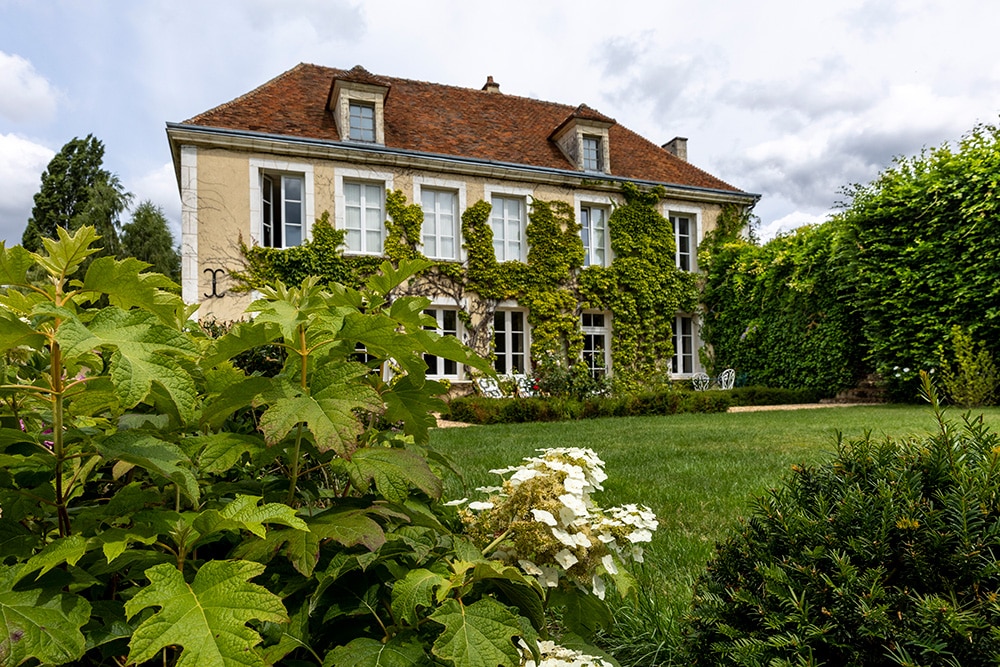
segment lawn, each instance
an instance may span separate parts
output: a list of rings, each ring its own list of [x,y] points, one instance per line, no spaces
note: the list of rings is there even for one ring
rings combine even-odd
[[[498,477],[488,470],[510,465],[544,447],[575,446],[593,448],[605,462],[609,479],[597,500],[604,506],[635,502],[650,506],[660,519],[660,527],[648,552],[645,570],[639,573],[642,589],[652,594],[638,606],[624,605],[615,615],[619,627],[607,640],[629,655],[629,664],[668,664],[671,631],[689,603],[692,584],[710,557],[715,545],[751,507],[751,497],[777,484],[792,464],[824,462],[834,454],[838,431],[846,439],[860,438],[869,430],[874,437],[922,435],[936,427],[930,408],[919,406],[858,406],[834,408],[608,419],[567,422],[480,426],[433,430],[431,446],[450,457],[465,476],[465,488],[453,479],[446,488],[450,497],[476,496],[475,487],[497,483]],[[994,429],[1000,428],[1000,409],[979,410]],[[952,408],[947,417],[960,422],[962,413]]]

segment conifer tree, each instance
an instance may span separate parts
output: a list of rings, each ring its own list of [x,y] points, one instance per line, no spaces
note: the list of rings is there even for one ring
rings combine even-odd
[[[180,281],[181,258],[161,208],[146,200],[139,204],[132,213],[132,221],[123,225],[121,239],[121,255],[127,257],[134,257],[152,265],[149,270],[163,274],[175,281]]]

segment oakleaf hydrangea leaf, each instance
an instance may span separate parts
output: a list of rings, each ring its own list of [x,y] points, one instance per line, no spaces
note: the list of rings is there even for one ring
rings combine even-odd
[[[420,643],[414,640],[404,640],[394,637],[385,643],[366,637],[359,637],[345,645],[336,648],[326,655],[322,667],[414,667],[427,664],[424,650]]]
[[[404,433],[414,436],[415,442],[422,444],[428,441],[428,430],[438,424],[433,412],[442,412],[446,405],[443,400],[431,394],[438,393],[446,393],[443,385],[433,381],[425,381],[423,386],[417,386],[409,374],[399,378],[388,392],[383,395],[387,407],[386,419],[391,422],[403,422]]]
[[[432,609],[435,605],[435,591],[442,586],[451,584],[448,578],[424,568],[419,568],[410,571],[402,580],[396,582],[393,587],[391,606],[393,616],[404,621],[410,625],[416,625],[419,619],[418,608]]]
[[[342,464],[349,474],[352,484],[360,491],[367,492],[373,481],[378,492],[391,502],[404,502],[408,496],[411,488],[417,488],[433,498],[439,498],[442,492],[442,482],[429,467],[425,459],[407,450],[370,447],[356,451],[350,461],[344,461]]]
[[[270,523],[284,525],[300,531],[309,531],[307,524],[297,516],[293,508],[281,503],[269,503],[259,506],[260,497],[239,495],[220,510],[211,509],[203,511],[194,523],[194,528],[204,535],[225,530],[246,530],[262,538],[266,535],[265,523]]]
[[[65,594],[58,588],[26,588],[22,585],[15,591],[14,586],[29,571],[24,565],[12,567],[0,567],[0,665],[20,665],[34,659],[45,665],[58,665],[77,661],[85,651],[85,639],[81,627],[90,620],[91,605],[81,597]]]
[[[189,468],[190,461],[178,446],[141,432],[125,431],[114,434],[98,444],[99,451],[105,458],[115,459],[139,466],[149,471],[162,476],[176,483],[192,502],[197,502],[200,493],[197,481]]]
[[[170,646],[182,647],[176,667],[264,667],[265,663],[257,648],[262,638],[245,624],[253,620],[281,623],[289,620],[279,597],[248,580],[264,572],[264,565],[247,561],[211,561],[204,564],[189,585],[179,570],[169,564],[160,564],[145,571],[150,583],[125,604],[126,615],[130,619],[145,608],[155,606],[161,609],[142,622],[132,636],[128,658],[130,665],[152,659],[161,649]]]
[[[464,667],[520,667],[522,657],[513,640],[522,633],[518,618],[504,606],[488,596],[468,606],[464,606],[458,600],[448,600],[430,616],[431,620],[444,625],[445,629],[434,643],[432,650],[438,657]]]

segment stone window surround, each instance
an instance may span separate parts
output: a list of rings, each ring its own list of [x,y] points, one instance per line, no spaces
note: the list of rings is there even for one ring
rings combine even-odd
[[[303,203],[303,241],[311,239],[312,225],[315,219],[315,200],[314,169],[312,164],[280,160],[252,158],[249,160],[250,228],[250,236],[251,244],[258,245],[262,242],[263,234],[262,177],[263,172],[301,176],[304,180]]]
[[[413,200],[416,204],[421,205],[423,188],[439,190],[451,190],[457,192],[456,233],[457,256],[454,260],[464,262],[466,258],[466,251],[463,244],[462,229],[462,216],[467,208],[466,182],[462,181],[450,180],[432,177],[413,176]]]

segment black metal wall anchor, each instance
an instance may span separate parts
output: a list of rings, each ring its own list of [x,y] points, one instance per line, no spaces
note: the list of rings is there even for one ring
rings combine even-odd
[[[218,283],[220,274],[224,275],[226,273],[225,269],[215,269],[207,268],[202,272],[210,273],[212,277],[211,280],[211,293],[205,293],[204,298],[221,298],[225,296],[226,292],[218,293]]]

